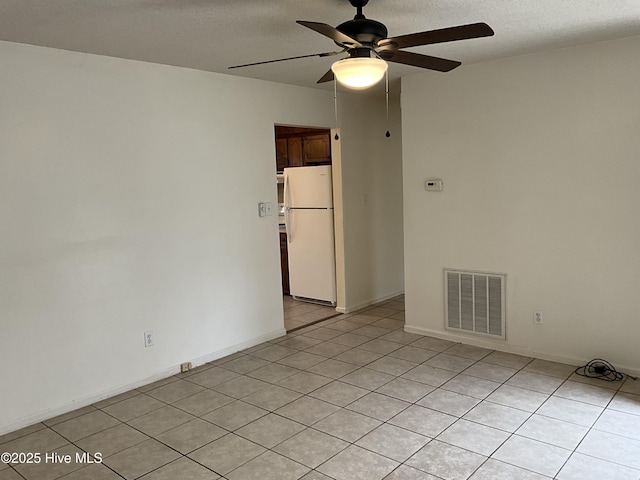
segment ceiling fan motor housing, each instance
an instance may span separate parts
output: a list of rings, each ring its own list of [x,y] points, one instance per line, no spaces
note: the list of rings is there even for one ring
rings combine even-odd
[[[386,26],[380,22],[365,18],[355,18],[337,26],[336,29],[342,33],[356,40],[360,43],[368,46],[375,47],[378,41],[387,38],[388,34]]]

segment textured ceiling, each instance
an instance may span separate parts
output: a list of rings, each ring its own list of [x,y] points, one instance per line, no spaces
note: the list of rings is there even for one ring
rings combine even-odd
[[[345,0],[0,0],[0,40],[9,41],[185,67],[311,87],[332,89],[332,82],[319,86],[315,83],[338,57],[314,58],[229,70],[228,66],[278,58],[336,50],[336,46],[330,39],[297,24],[295,20],[307,20],[337,25],[354,17],[355,9]],[[478,22],[488,23],[496,33],[491,37],[413,48],[408,50],[461,61],[465,64],[562,47],[640,34],[640,0],[371,0],[364,10],[366,17],[380,21],[386,25],[391,36]],[[424,70],[392,63],[389,70],[391,80]]]

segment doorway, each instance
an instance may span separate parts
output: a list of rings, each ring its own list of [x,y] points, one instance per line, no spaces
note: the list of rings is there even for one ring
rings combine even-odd
[[[340,147],[338,130],[325,128],[303,126],[275,125],[274,129],[279,213],[278,222],[280,245],[283,306],[285,329],[289,332],[337,315],[344,310],[344,236],[342,220],[342,180]],[[284,179],[282,173],[285,168],[315,166],[332,165],[332,177],[334,220],[334,238],[336,270],[336,307],[321,305],[293,298],[290,289],[287,241],[287,230],[284,212]]]

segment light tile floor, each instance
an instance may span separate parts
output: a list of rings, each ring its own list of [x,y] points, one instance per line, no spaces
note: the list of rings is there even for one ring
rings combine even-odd
[[[334,307],[299,301],[288,295],[284,295],[283,299],[284,315],[285,329],[289,332],[314,323],[320,320],[339,315],[336,311]]]
[[[0,465],[0,480],[32,479],[99,480],[133,479],[326,480],[545,480],[640,480],[640,381],[608,383],[576,376],[571,366],[405,333],[402,297],[356,313],[336,317],[167,379],[0,437],[0,452],[52,452],[73,457],[71,463]],[[103,463],[75,462],[75,454],[101,452]]]

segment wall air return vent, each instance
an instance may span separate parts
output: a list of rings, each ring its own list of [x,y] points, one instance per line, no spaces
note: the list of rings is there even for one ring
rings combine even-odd
[[[505,291],[506,275],[500,274],[453,270],[444,270],[445,302],[445,328],[479,335],[495,337],[505,339]]]

